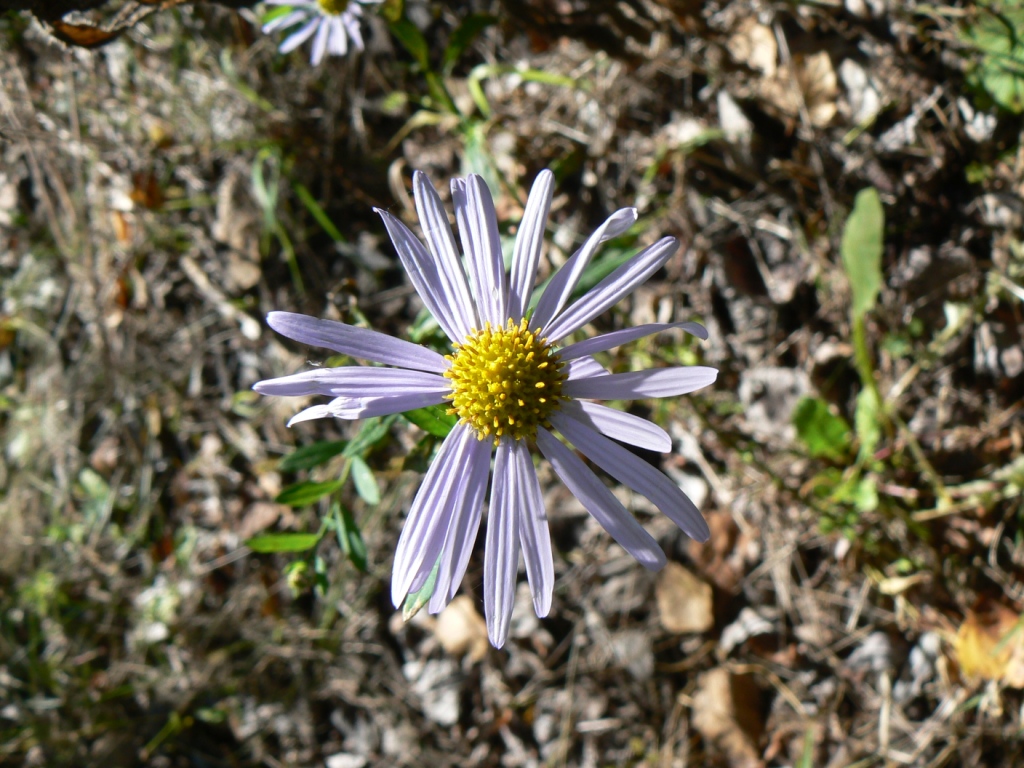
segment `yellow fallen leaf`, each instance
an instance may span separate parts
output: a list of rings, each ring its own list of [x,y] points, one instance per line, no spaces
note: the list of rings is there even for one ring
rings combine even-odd
[[[1024,620],[1018,612],[994,601],[984,600],[969,611],[957,633],[954,644],[957,660],[964,675],[969,678],[999,681],[1010,687],[1024,688]]]
[[[435,635],[447,653],[457,657],[467,653],[474,662],[483,660],[489,646],[486,624],[484,620],[476,610],[473,600],[467,596],[461,595],[453,600],[438,617],[434,628]]]
[[[659,576],[656,588],[656,599],[662,626],[669,632],[678,634],[704,632],[710,629],[714,624],[712,592],[711,586],[702,581],[681,565],[670,562]]]

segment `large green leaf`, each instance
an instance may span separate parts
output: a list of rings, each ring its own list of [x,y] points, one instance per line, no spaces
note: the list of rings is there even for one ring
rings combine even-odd
[[[841,258],[851,286],[852,296],[852,311],[855,318],[861,317],[874,308],[882,283],[881,261],[883,245],[884,223],[884,214],[877,190],[870,187],[859,192],[855,200],[854,208],[846,222],[841,243]]]

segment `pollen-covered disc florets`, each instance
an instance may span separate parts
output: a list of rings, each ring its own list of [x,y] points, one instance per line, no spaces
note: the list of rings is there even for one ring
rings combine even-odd
[[[563,399],[562,386],[567,377],[558,356],[544,338],[539,337],[540,329],[530,330],[526,318],[517,325],[511,318],[504,328],[492,328],[488,322],[483,330],[472,333],[463,343],[455,345],[456,351],[447,357],[452,366],[443,375],[451,381],[452,390],[450,414],[457,415],[474,429],[480,439],[493,435],[495,439],[508,435],[515,439],[534,439],[538,426],[549,426],[548,419]]]
[[[319,6],[325,14],[334,16],[339,15],[344,12],[349,4],[349,0],[317,0]]]

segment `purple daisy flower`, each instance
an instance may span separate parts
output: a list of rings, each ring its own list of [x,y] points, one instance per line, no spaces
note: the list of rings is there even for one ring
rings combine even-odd
[[[313,37],[311,60],[312,65],[319,65],[327,52],[338,57],[347,54],[349,38],[355,49],[362,51],[365,47],[358,22],[363,12],[360,4],[377,4],[383,0],[264,0],[269,5],[291,6],[292,11],[274,19],[263,26],[262,31],[266,33],[302,25],[285,39],[278,49],[282,53],[288,53]]]
[[[554,572],[548,522],[530,448],[536,446],[563,482],[616,541],[646,567],[656,571],[667,562],[659,545],[584,462],[552,433],[554,429],[607,474],[645,496],[694,540],[706,541],[710,530],[697,508],[668,477],[615,441],[665,453],[673,447],[668,433],[647,420],[590,401],[682,396],[715,382],[718,370],[697,365],[609,374],[592,355],[670,328],[679,328],[706,340],[707,330],[693,322],[645,324],[562,346],[558,343],[628,295],[660,269],[679,246],[675,237],[665,237],[632,257],[575,302],[568,301],[600,244],[625,232],[638,218],[635,208],[616,210],[554,275],[533,309],[529,312],[553,190],[554,174],[543,170],[534,182],[516,238],[510,276],[505,273],[493,200],[481,176],[452,180],[451,191],[464,254],[461,258],[440,197],[423,172],[413,174],[413,191],[426,246],[397,218],[378,209],[401,260],[418,293],[452,343],[453,352],[445,356],[419,345],[347,324],[284,312],[270,312],[267,323],[287,338],[391,367],[356,366],[318,369],[256,383],[254,390],[270,396],[331,395],[334,400],[302,410],[289,423],[324,417],[351,419],[395,413],[445,403],[460,420],[443,442],[411,506],[395,554],[391,596],[396,607],[425,585],[436,564],[436,583],[427,608],[436,614],[452,600],[465,573],[477,534],[490,478],[484,573],[485,616],[491,643],[500,648],[508,636],[520,557],[522,551],[537,616],[546,616],[551,606]]]

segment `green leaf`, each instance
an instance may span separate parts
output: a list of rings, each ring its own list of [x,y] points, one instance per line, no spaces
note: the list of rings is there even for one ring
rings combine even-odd
[[[881,262],[884,228],[884,212],[876,189],[870,187],[860,191],[855,198],[854,208],[846,222],[841,243],[841,258],[851,285],[853,303],[852,312],[854,317],[861,317],[874,308],[882,283]]]
[[[323,230],[337,243],[344,243],[345,239],[324,210],[305,186],[298,182],[293,182],[293,188],[299,198],[313,217],[320,225]]]
[[[851,500],[859,513],[866,513],[874,511],[878,507],[879,499],[875,481],[873,477],[868,476],[861,479],[856,485],[852,491],[851,496]]]
[[[336,503],[332,507],[332,512],[339,544],[347,557],[360,572],[367,573],[367,550],[359,528],[349,510]]]
[[[389,23],[393,23],[400,19],[404,13],[404,0],[384,0],[383,4],[380,6],[381,14]]]
[[[255,552],[262,553],[289,552],[301,552],[309,550],[316,546],[321,538],[320,534],[306,533],[285,532],[281,533],[266,534],[254,537],[246,541],[246,545]]]
[[[324,482],[316,482],[306,481],[287,486],[274,500],[279,503],[294,507],[302,507],[313,503],[321,498],[337,491],[342,485],[342,480],[335,480]]]
[[[374,505],[380,503],[380,491],[373,472],[363,458],[354,455],[351,459],[351,468],[353,481],[358,494],[367,504]]]
[[[873,455],[881,437],[881,406],[876,388],[867,387],[858,394],[854,421],[856,434],[860,445],[859,452],[861,459],[868,459]]]
[[[319,441],[306,446],[300,447],[292,453],[281,459],[278,465],[278,469],[283,472],[293,472],[299,470],[307,470],[325,463],[335,456],[343,452],[348,444],[348,441]]]
[[[429,468],[434,449],[439,438],[429,433],[424,435],[412,449],[405,454],[402,463],[402,470],[409,471],[420,473],[425,473]]]
[[[416,592],[409,594],[403,604],[402,612],[403,620],[407,622],[417,614],[429,601],[434,591],[435,586],[441,560],[439,557],[422,588]]]
[[[458,422],[458,417],[454,415],[448,415],[446,406],[440,405],[435,405],[408,411],[401,414],[407,420],[435,437],[443,438],[447,436]]]
[[[827,403],[817,398],[804,397],[797,405],[793,413],[793,421],[799,438],[805,445],[810,456],[817,458],[841,459],[848,451],[850,440],[850,430],[846,421],[831,412]]]
[[[974,88],[984,90],[998,105],[1018,115],[1024,110],[1024,8],[1018,3],[979,3],[974,23],[964,26],[961,32],[961,39],[976,50],[981,55],[969,72],[969,81]]]
[[[390,26],[391,31],[401,44],[413,57],[424,72],[430,71],[429,58],[429,47],[424,37],[417,27],[405,17],[392,22]]]
[[[260,17],[261,25],[265,25],[276,19],[284,16],[292,12],[294,8],[287,5],[280,6],[272,6]]]
[[[360,431],[344,450],[343,455],[348,458],[359,455],[364,455],[367,450],[387,436],[391,426],[397,418],[397,414],[383,418],[377,417],[364,420]]]
[[[458,60],[480,32],[497,21],[496,17],[485,14],[473,13],[466,17],[457,29],[452,33],[442,59],[442,70],[446,75],[450,74]]]

